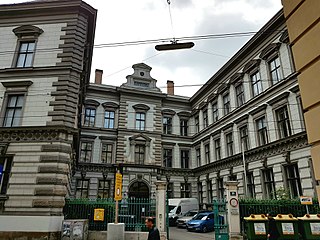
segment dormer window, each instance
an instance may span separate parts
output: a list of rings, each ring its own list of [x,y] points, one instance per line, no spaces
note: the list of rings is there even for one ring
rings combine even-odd
[[[149,88],[149,83],[142,82],[140,81],[134,81],[134,85],[140,87]]]

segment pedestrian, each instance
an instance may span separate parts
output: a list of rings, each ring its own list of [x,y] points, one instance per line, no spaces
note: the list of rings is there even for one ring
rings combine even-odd
[[[145,224],[149,231],[148,237],[147,240],[160,240],[160,235],[159,230],[155,227],[154,222],[154,218],[148,218],[145,220]]]
[[[275,218],[274,220],[273,215],[272,213],[268,213],[267,215],[268,221],[268,232],[267,239],[270,240],[276,240],[278,239],[280,234],[279,233],[277,228]]]

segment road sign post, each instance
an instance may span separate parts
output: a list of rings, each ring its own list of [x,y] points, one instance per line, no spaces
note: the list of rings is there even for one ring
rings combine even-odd
[[[309,215],[309,212],[308,205],[312,205],[313,204],[312,197],[300,196],[300,200],[301,204],[306,206],[307,215],[308,213]]]
[[[115,213],[115,224],[118,224],[118,208],[119,204],[118,201],[121,200],[122,200],[122,175],[119,171],[116,173],[115,180],[115,188],[114,199],[116,200]]]

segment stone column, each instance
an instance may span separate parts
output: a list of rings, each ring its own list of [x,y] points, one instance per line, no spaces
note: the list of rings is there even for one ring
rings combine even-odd
[[[156,200],[156,226],[159,230],[160,234],[160,239],[162,240],[166,240],[167,238],[167,234],[166,229],[167,231],[166,224],[166,187],[167,183],[164,181],[158,181],[154,184],[156,184],[156,191],[157,195]]]
[[[242,239],[242,237],[240,233],[240,218],[239,209],[238,188],[238,184],[240,184],[236,181],[227,181],[225,184],[226,189],[227,201],[227,214],[229,230],[229,239],[232,240],[238,239]]]

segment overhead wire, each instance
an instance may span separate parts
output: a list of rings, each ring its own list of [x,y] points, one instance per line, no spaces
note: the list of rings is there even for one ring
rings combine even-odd
[[[247,32],[240,32],[228,33],[214,34],[200,35],[183,37],[179,37],[175,38],[177,41],[182,40],[192,40],[197,41],[195,40],[216,39],[221,39],[237,37],[246,37],[251,36],[257,33],[258,32],[253,31],[249,31]],[[171,38],[161,38],[157,39],[142,40],[132,41],[119,42],[109,43],[105,43],[91,45],[96,48],[116,47],[123,46],[129,46],[136,45],[151,44],[158,43],[167,42],[171,40]],[[61,51],[64,49],[58,48],[38,48],[34,51],[37,52],[50,52]],[[20,51],[18,50],[10,50],[8,51],[0,51],[0,55],[4,55],[17,53]],[[88,45],[82,47],[88,47],[92,46],[88,44]],[[263,34],[268,34],[266,30]]]

